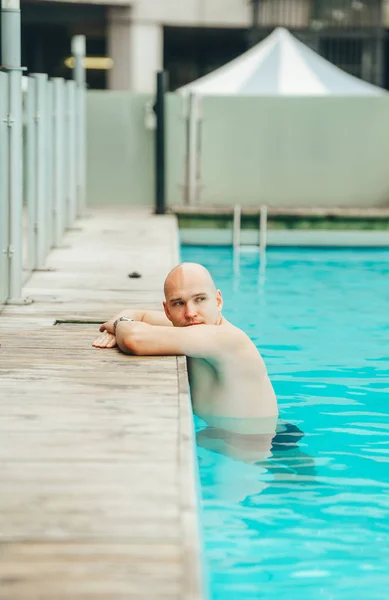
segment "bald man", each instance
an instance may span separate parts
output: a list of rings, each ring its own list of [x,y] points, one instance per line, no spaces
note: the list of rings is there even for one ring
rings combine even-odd
[[[100,327],[102,334],[93,344],[96,348],[111,348],[117,345],[124,353],[138,355],[187,355],[188,361],[191,394],[194,412],[211,426],[242,433],[274,433],[278,415],[277,400],[263,360],[254,344],[244,332],[227,321],[222,315],[223,300],[221,292],[216,287],[209,272],[201,265],[194,263],[183,263],[174,268],[167,276],[164,287],[165,298],[164,311],[124,310]]]

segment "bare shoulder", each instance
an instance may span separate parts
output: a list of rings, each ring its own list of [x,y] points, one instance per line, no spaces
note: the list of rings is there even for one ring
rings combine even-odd
[[[224,331],[226,335],[230,335],[235,337],[239,337],[246,336],[246,334],[238,327],[234,325],[228,321],[224,321],[219,327],[220,331]]]
[[[219,333],[223,340],[233,347],[234,349],[243,348],[250,346],[252,346],[252,342],[249,337],[244,331],[230,323],[226,321],[218,327]]]
[[[229,323],[228,324],[220,326],[220,329],[225,329],[226,336],[222,344],[224,348],[224,353],[225,357],[234,360],[231,364],[240,365],[240,367],[248,373],[254,369],[257,374],[260,372],[266,372],[266,368],[262,357],[257,347],[247,334],[239,328]]]

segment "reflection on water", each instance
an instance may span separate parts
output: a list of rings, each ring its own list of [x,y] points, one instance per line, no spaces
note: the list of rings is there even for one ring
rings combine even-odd
[[[200,468],[211,467],[213,492],[217,495],[218,500],[241,502],[246,501],[248,496],[261,493],[277,481],[287,482],[297,481],[301,484],[315,482],[316,472],[314,459],[301,449],[299,443],[305,434],[297,426],[290,423],[278,422],[276,433],[246,434],[238,433],[215,427],[210,427],[200,418],[196,417],[196,439],[199,451],[199,458]],[[214,457],[211,453],[226,457],[230,460],[221,460]],[[242,463],[247,467],[242,469]]]

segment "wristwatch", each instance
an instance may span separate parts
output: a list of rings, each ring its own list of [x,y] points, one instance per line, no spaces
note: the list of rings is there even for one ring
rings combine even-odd
[[[114,335],[116,335],[116,331],[117,325],[120,321],[127,321],[132,322],[130,321],[135,321],[135,319],[124,316],[122,316],[115,320],[115,321],[113,325]]]

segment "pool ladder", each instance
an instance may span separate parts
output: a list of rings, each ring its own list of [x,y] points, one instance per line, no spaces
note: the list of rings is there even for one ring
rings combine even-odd
[[[267,244],[267,205],[261,205],[259,214],[258,245],[261,256],[265,256]],[[234,206],[233,221],[233,247],[234,253],[240,252],[241,248],[241,205],[238,204]]]

